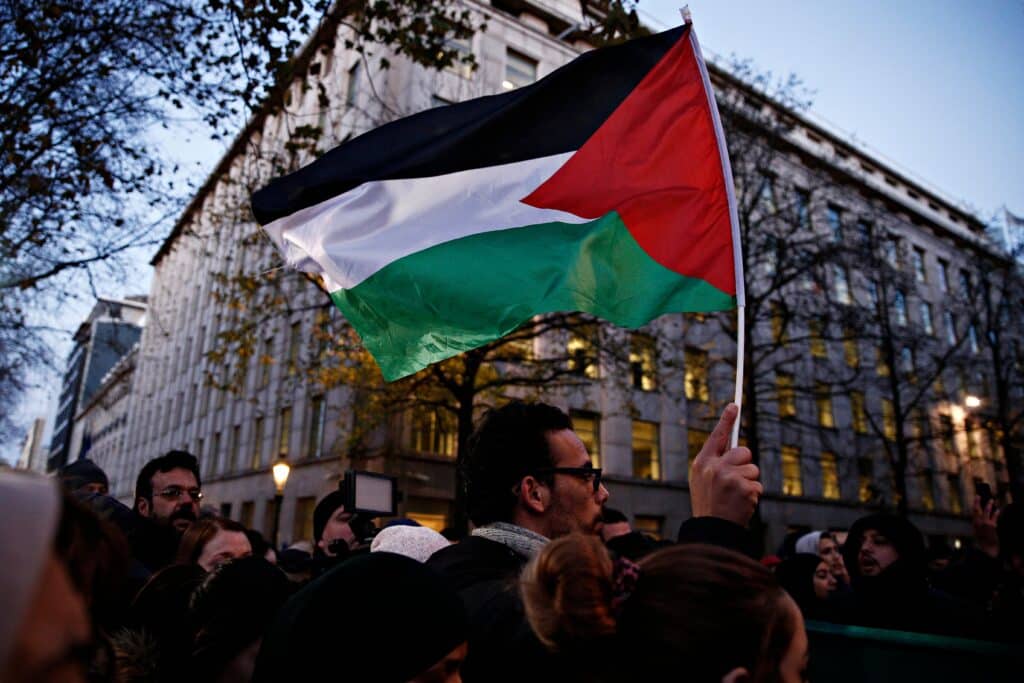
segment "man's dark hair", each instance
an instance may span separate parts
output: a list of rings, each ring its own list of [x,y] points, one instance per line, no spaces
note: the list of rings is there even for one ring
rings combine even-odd
[[[138,510],[138,499],[143,498],[152,502],[153,491],[152,486],[152,478],[157,473],[166,473],[176,469],[185,469],[190,471],[194,474],[198,486],[202,486],[197,458],[186,451],[172,450],[163,455],[153,459],[146,463],[138,476],[135,489],[134,508]]]
[[[463,476],[469,517],[475,525],[480,526],[499,521],[511,521],[516,502],[516,496],[513,490],[523,477],[553,465],[546,433],[572,428],[571,420],[564,412],[553,406],[542,403],[526,403],[515,401],[500,408],[490,410],[480,422],[468,442],[467,452],[459,455],[459,467]]]

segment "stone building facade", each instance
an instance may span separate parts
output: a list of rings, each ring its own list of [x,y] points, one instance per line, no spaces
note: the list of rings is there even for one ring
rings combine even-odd
[[[302,123],[322,128],[326,141],[340,142],[398,115],[524,85],[569,61],[587,46],[571,42],[574,27],[585,19],[571,0],[466,2],[488,27],[457,47],[475,54],[478,70],[457,66],[436,74],[396,57],[386,73],[346,49],[340,39],[329,53],[318,52],[314,88],[294,87],[287,113],[255,117],[213,173],[152,261],[155,273],[149,299],[149,317],[135,361],[124,448],[107,465],[116,495],[130,500],[135,475],[145,461],[172,448],[185,448],[200,457],[208,505],[267,533],[275,513],[270,464],[283,457],[293,465],[281,512],[282,539],[309,538],[314,501],[336,486],[349,461],[346,449],[352,426],[351,398],[343,387],[325,392],[298,369],[317,344],[312,333],[322,294],[302,278],[282,272],[280,290],[291,310],[253,331],[256,352],[239,364],[233,392],[219,389],[208,377],[224,360],[215,349],[243,313],[224,293],[225,273],[267,272],[275,263],[266,242],[250,238],[256,232],[250,220],[223,220],[230,208],[246,205],[247,178],[273,176],[267,157],[281,158],[284,139]],[[650,331],[659,341],[655,352],[627,332],[606,330],[630,347],[630,378],[612,383],[602,368],[585,369],[590,385],[543,396],[571,413],[582,438],[605,471],[614,506],[625,510],[638,528],[670,537],[689,513],[687,467],[724,403],[732,398],[733,369],[726,361],[734,343],[708,317],[675,315],[656,320]],[[920,253],[926,277],[914,291],[910,324],[924,329],[919,302],[932,305],[931,336],[941,335],[944,287],[956,287],[961,268],[974,273],[985,259],[1000,259],[983,237],[983,226],[973,216],[820,127],[766,100],[758,103],[793,122],[779,141],[782,162],[769,169],[779,192],[799,190],[802,176],[828,175],[831,184],[806,206],[807,228],[830,236],[833,212],[840,211],[840,224],[854,230],[863,207],[886,206],[886,229],[899,236],[912,265]],[[827,423],[813,397],[794,395],[794,409],[812,426],[795,431],[786,419],[765,419],[759,454],[766,490],[760,509],[770,548],[792,527],[846,527],[879,499],[862,495],[866,479],[883,480],[878,440],[862,430],[855,412],[883,413],[882,397],[865,386],[860,406],[852,406],[848,395],[830,395]],[[953,421],[952,446],[929,450],[930,500],[915,483],[910,488],[912,518],[930,535],[959,536],[970,530],[963,512],[975,475],[995,484],[1004,479],[998,451],[963,427],[970,417],[958,389],[955,396],[927,408],[931,422]],[[455,436],[453,427],[431,413],[411,414],[382,431],[375,445],[390,456],[372,465],[397,475],[404,496],[400,512],[438,528],[450,524],[453,504]],[[808,347],[797,353],[804,363],[793,372],[810,377],[822,363],[843,364],[845,345],[828,339],[825,359]],[[750,98],[757,92],[711,64],[716,89]],[[826,286],[861,293],[863,281],[839,282],[834,271]],[[343,106],[319,110],[316,93],[319,87]],[[759,410],[766,415],[784,410],[770,391]],[[309,160],[301,150],[286,160],[293,167]],[[566,340],[537,340],[534,353]],[[956,387],[959,378],[950,374],[946,386]],[[761,327],[754,334],[771,335],[773,330]]]

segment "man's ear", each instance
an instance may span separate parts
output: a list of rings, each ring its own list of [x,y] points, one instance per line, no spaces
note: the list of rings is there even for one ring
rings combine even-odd
[[[744,683],[750,679],[749,673],[744,667],[737,667],[728,672],[722,679],[722,683]]]
[[[520,483],[517,490],[520,504],[536,514],[543,514],[548,509],[550,498],[550,491],[547,485],[531,475],[523,478]]]
[[[150,517],[151,509],[149,501],[143,497],[139,497],[136,502],[137,511],[140,516],[145,517]]]

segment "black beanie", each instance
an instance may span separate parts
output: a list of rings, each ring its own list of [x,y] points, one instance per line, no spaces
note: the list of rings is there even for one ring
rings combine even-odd
[[[253,683],[275,683],[288,680],[348,680],[369,683],[405,683],[436,664],[468,638],[467,618],[460,598],[434,570],[410,558],[385,551],[357,556],[344,562],[309,584],[287,601],[264,638],[256,663]]]
[[[344,498],[341,491],[334,491],[319,501],[314,510],[313,517],[313,538],[314,546],[322,538],[323,532],[332,514],[344,504]]]
[[[84,458],[75,461],[61,468],[60,477],[62,484],[66,490],[73,493],[84,486],[91,483],[100,483],[109,489],[109,484],[107,476],[101,468],[88,458]]]
[[[809,607],[813,606],[817,600],[814,590],[813,580],[816,569],[824,560],[817,555],[806,553],[797,553],[781,562],[775,569],[775,575],[779,583],[805,613]]]
[[[876,513],[858,519],[851,527],[842,551],[847,568],[851,575],[859,574],[857,558],[862,544],[865,532],[870,529],[882,534],[893,544],[903,565],[914,572],[923,572],[926,560],[924,539],[920,531],[910,522],[904,518],[890,513]]]

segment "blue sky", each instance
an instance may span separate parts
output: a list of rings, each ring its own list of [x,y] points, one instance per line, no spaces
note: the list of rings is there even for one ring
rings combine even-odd
[[[984,220],[1004,205],[1019,215],[1024,215],[1024,0],[954,2],[947,0],[862,0],[858,2],[775,0],[690,0],[690,9],[704,51],[752,59],[758,68],[780,75],[796,73],[815,94],[812,113],[870,147],[872,153],[938,188],[949,198],[968,202]],[[679,24],[679,1],[640,0],[641,19],[659,28]]]

